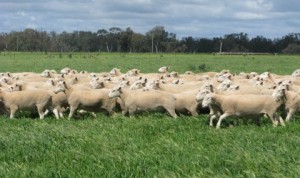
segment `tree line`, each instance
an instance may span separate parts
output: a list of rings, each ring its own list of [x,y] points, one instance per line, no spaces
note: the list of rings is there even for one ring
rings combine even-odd
[[[181,39],[176,39],[176,34],[168,32],[165,30],[164,26],[156,26],[144,34],[134,32],[131,28],[122,29],[117,27],[113,27],[107,30],[105,29],[100,29],[96,32],[86,31],[78,31],[57,33],[53,31],[49,32],[42,30],[37,30],[28,28],[21,31],[12,31],[8,33],[0,33],[0,51],[21,51],[68,52],[72,51],[77,52],[127,52],[144,53],[149,52],[158,53],[162,52],[195,53],[234,52],[238,52],[269,53],[275,53],[300,54],[300,33],[291,33],[279,38],[269,39],[262,36],[257,36],[250,39],[247,33],[237,33],[227,34],[222,37],[206,38],[188,37],[184,37]]]

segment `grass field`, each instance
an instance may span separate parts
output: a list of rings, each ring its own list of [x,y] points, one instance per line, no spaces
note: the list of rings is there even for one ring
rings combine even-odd
[[[273,128],[271,122],[266,119],[258,126],[250,122],[246,123],[238,122],[236,127],[228,127],[218,130],[208,127],[208,116],[204,115],[193,117],[182,116],[175,120],[165,114],[151,113],[145,113],[132,118],[124,117],[119,114],[112,118],[100,113],[96,119],[88,115],[79,120],[57,120],[50,116],[44,120],[30,119],[29,113],[19,113],[16,120],[11,120],[6,116],[0,116],[0,177],[298,177],[300,173],[300,120],[299,116],[285,127]],[[147,54],[67,53],[13,53],[1,52],[0,57],[0,72],[18,72],[25,71],[42,72],[45,68],[58,70],[67,66],[79,70],[86,70],[90,72],[101,72],[108,71],[115,67],[121,68],[123,73],[132,68],[139,68],[143,72],[156,72],[159,67],[165,65],[171,66],[172,70],[180,72],[191,70],[195,72],[212,71],[219,71],[223,69],[230,69],[233,73],[254,71],[259,72],[269,71],[279,74],[290,74],[300,66],[300,56],[285,56],[281,55],[273,56],[223,56],[207,54]],[[228,119],[228,123],[234,120]]]

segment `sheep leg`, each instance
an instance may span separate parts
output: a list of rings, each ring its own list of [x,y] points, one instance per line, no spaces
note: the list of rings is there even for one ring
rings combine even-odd
[[[112,116],[116,113],[112,110],[108,110],[108,115],[110,116]]]
[[[216,126],[216,129],[219,129],[220,127],[220,125],[223,119],[227,118],[227,117],[231,115],[227,113],[225,113],[221,115]]]
[[[213,120],[217,118],[218,116],[214,114],[215,115],[211,115],[210,120],[210,126],[213,127]]]
[[[196,108],[189,108],[188,110],[191,114],[193,116],[198,116],[198,114],[196,110]]]
[[[285,124],[281,116],[276,115],[277,120],[279,120],[280,125],[285,126]]]
[[[59,111],[59,115],[62,119],[64,117],[63,113],[61,112],[63,111]]]
[[[44,119],[44,110],[43,112],[44,108],[41,106],[37,106],[38,111],[40,119]]]
[[[132,117],[134,115],[135,109],[132,109],[132,108],[128,110],[129,116],[130,117]]]
[[[275,127],[278,125],[278,120],[276,116],[277,115],[271,114],[267,114],[267,115],[271,120],[274,128]]]
[[[16,107],[10,107],[10,119],[13,119],[16,112],[18,108]]]
[[[97,116],[95,112],[91,112],[91,115],[95,118],[97,118]]]
[[[125,116],[126,116],[127,112],[127,110],[122,110],[122,115]]]
[[[49,112],[49,110],[47,108],[45,112],[44,111],[44,116],[46,116]]]
[[[295,111],[292,109],[290,109],[288,113],[286,118],[286,122],[288,122],[291,118],[293,115]]]
[[[58,109],[57,108],[54,108],[52,112],[53,112],[57,120],[58,118],[59,120],[59,116]]]
[[[164,108],[168,111],[167,112],[174,118],[177,118],[177,113],[176,115],[175,109]]]
[[[74,114],[75,110],[76,112],[77,106],[70,106],[70,112],[68,118],[69,119],[71,119]]]

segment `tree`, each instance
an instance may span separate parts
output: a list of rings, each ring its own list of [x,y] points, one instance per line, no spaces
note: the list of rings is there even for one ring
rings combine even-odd
[[[132,49],[132,52],[149,52],[150,50],[150,48],[147,42],[147,40],[145,36],[141,34],[137,33],[134,33],[132,36],[130,48]]]
[[[249,51],[253,52],[266,53],[275,52],[274,45],[272,41],[272,40],[266,38],[262,36],[256,36],[256,37],[251,39],[249,42]]]
[[[162,42],[167,42],[168,34],[168,32],[166,32],[163,26],[156,26],[148,32],[146,34],[147,39],[149,44],[151,44],[151,52],[154,52],[154,49],[156,53],[160,52],[164,52],[165,50],[165,46],[162,45]]]
[[[300,45],[300,33],[291,33],[285,36],[280,39],[276,39],[275,42],[276,50],[280,52],[286,48],[287,48],[289,44],[296,44]]]
[[[121,32],[119,42],[121,52],[130,52],[132,51],[131,47],[132,39],[134,32],[130,29],[132,28],[127,27],[129,28],[126,28],[126,30]]]
[[[247,52],[248,50],[249,39],[247,34],[245,33],[240,33],[238,34],[235,33],[231,34],[225,35],[223,39],[222,38],[223,47],[223,51],[232,52]]]
[[[290,54],[300,54],[300,45],[293,43],[294,44],[289,44],[286,48],[282,50],[283,53]]]

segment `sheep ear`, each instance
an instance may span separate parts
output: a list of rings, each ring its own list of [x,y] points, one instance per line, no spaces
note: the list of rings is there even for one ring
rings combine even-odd
[[[120,87],[117,89],[121,94],[122,92],[122,87]]]

